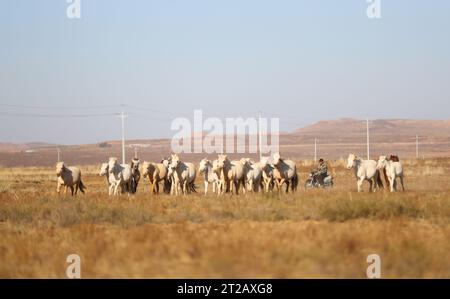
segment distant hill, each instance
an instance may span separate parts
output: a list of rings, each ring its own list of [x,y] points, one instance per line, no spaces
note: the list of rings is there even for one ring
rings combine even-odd
[[[0,142],[0,152],[14,152],[30,150],[43,148],[48,147],[56,146],[55,144],[45,143],[40,142],[24,143],[19,144],[11,143],[4,143]]]
[[[427,140],[440,141],[450,141],[450,120],[414,120],[392,119],[384,119],[380,120],[370,120],[370,133],[372,141],[389,142],[393,141],[398,142],[408,142],[417,135]],[[325,142],[353,142],[364,141],[366,134],[366,121],[362,120],[347,118],[328,121],[320,121],[314,124],[297,130],[288,136],[295,137],[305,139],[317,138]]]

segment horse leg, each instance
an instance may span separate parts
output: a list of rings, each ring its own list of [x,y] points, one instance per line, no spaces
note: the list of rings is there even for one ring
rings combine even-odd
[[[382,182],[381,178],[381,174],[379,170],[377,170],[377,171],[374,178],[374,189],[376,190],[380,189],[381,191]]]
[[[76,196],[79,188],[80,183],[78,181],[75,185],[74,195],[75,194]]]
[[[119,184],[117,183],[114,184],[114,189],[113,193],[115,196],[118,195],[118,190]]]
[[[278,190],[279,192],[282,191],[282,187],[284,183],[284,179],[279,179],[278,181],[277,179]]]
[[[183,185],[183,194],[186,194],[184,195],[188,194],[188,190],[189,192],[188,187],[187,180],[188,179],[184,180]]]
[[[150,180],[150,193],[155,194],[155,182],[151,182]]]
[[[288,180],[286,180],[286,186],[285,193],[289,193],[289,191],[290,181]]]
[[[156,184],[156,194],[159,194],[160,186],[158,181]],[[165,183],[163,179],[162,183],[163,181],[163,185]],[[164,185],[163,188],[164,190]]]
[[[232,180],[229,180],[228,185],[229,183],[229,189],[231,190],[229,190],[231,194],[233,193],[234,179],[230,179]]]
[[[177,180],[175,183],[175,187],[174,185],[175,191],[175,195],[178,196],[180,194],[181,182]]]
[[[395,192],[395,178],[394,178],[390,176],[389,178],[390,186],[390,192]]]
[[[220,190],[221,188],[220,193],[221,195],[225,193],[226,193],[227,185],[227,183],[225,179],[222,179],[220,185],[221,183]]]
[[[71,196],[75,195],[74,194],[74,189],[73,185],[69,187],[71,191]]]
[[[362,192],[362,186],[364,179],[365,178],[360,178],[357,182],[357,188],[358,192]]]
[[[274,183],[275,183],[273,179],[271,178],[270,177],[267,181],[267,192],[273,191],[274,187]]]
[[[181,184],[180,181],[176,180],[174,184],[175,195],[178,196],[180,192],[181,185],[179,184]]]
[[[186,179],[182,182],[181,186],[181,190],[183,195],[186,195],[188,191],[187,188],[187,179]]]
[[[208,184],[209,184],[207,180],[205,180],[204,183],[205,190],[204,194],[207,195],[208,188]],[[214,182],[213,184],[213,193],[214,191]]]
[[[222,181],[217,181],[217,194],[218,196],[221,195],[222,189]]]
[[[236,195],[238,195],[240,186],[240,180],[234,182],[235,186]],[[245,191],[244,189],[243,192],[245,195]],[[244,188],[245,189],[245,185]]]
[[[175,191],[175,182],[173,178],[172,178],[171,182],[170,191],[170,195],[174,195]]]
[[[129,197],[132,191],[132,184],[133,184],[131,181],[125,184],[125,189],[128,197]]]
[[[173,180],[171,186],[171,195],[177,195],[178,190],[177,189],[178,186],[177,185],[178,183]]]
[[[60,191],[61,185],[58,181],[57,185],[57,189],[56,190],[58,195],[59,195],[61,190]]]

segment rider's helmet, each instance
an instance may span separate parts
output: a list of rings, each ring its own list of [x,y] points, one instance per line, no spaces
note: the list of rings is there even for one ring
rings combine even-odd
[[[324,161],[324,159],[320,158],[319,161],[319,163],[323,163]]]

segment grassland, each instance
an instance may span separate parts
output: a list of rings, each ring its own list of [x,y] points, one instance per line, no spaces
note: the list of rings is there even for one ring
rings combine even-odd
[[[82,277],[195,278],[306,278],[365,277],[367,254],[378,253],[382,262],[382,278],[413,278],[450,277],[450,159],[405,160],[407,192],[401,193],[356,193],[356,184],[350,172],[343,167],[343,161],[334,161],[331,166],[336,186],[331,190],[301,190],[294,194],[280,194],[276,193],[218,197],[214,195],[203,196],[201,187],[198,194],[176,197],[150,195],[148,182],[141,183],[137,196],[108,198],[105,179],[99,177],[95,166],[83,167],[83,179],[88,188],[87,194],[73,198],[55,195],[56,181],[53,168],[0,168],[0,277],[65,277],[67,254],[76,253],[81,257]],[[312,166],[310,161],[300,162],[302,181]]]

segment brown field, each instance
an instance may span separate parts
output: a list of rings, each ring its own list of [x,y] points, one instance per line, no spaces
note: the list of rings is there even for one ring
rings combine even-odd
[[[147,278],[340,278],[348,277],[364,278],[367,266],[366,257],[374,252],[381,256],[382,278],[415,278],[450,277],[450,158],[403,161],[406,172],[406,192],[393,194],[386,192],[357,194],[354,178],[343,166],[343,161],[331,162],[331,170],[335,177],[335,189],[303,191],[288,195],[275,193],[217,197],[213,195],[203,196],[201,186],[198,194],[177,197],[149,195],[147,182],[141,183],[138,195],[129,197],[123,196],[112,199],[108,197],[105,179],[98,176],[96,166],[82,167],[84,184],[88,187],[87,194],[73,198],[55,195],[56,179],[53,168],[0,168],[0,277],[64,278],[67,265],[66,258],[71,253],[80,254],[82,278],[120,277]],[[311,162],[299,162],[302,182],[312,166]]]

